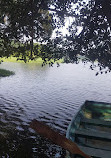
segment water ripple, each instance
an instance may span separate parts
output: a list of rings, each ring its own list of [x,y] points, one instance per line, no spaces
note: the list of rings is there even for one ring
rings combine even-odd
[[[111,102],[110,87],[111,76],[110,74],[98,76],[95,77],[95,72],[90,70],[86,65],[85,69],[82,64],[77,65],[69,64],[63,64],[58,68],[54,67],[50,68],[47,66],[42,68],[42,67],[35,64],[30,65],[26,64],[14,63],[5,63],[1,64],[1,68],[5,68],[15,72],[16,75],[9,77],[4,78],[0,78],[0,141],[0,157],[21,158],[36,158],[56,158],[54,157],[63,158],[64,156],[64,150],[57,146],[52,144],[50,141],[41,137],[36,133],[29,127],[30,123],[33,119],[37,119],[43,122],[48,125],[55,130],[59,131],[61,134],[65,135],[67,127],[72,118],[77,112],[79,108],[85,100],[90,100]]]

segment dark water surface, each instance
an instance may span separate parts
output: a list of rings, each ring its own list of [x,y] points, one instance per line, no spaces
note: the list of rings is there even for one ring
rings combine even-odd
[[[4,63],[0,65],[0,68],[5,68],[12,71],[15,71],[15,75],[10,77],[0,78],[0,158],[56,158],[63,158],[65,154],[63,149],[53,144],[49,141],[41,137],[31,129],[30,130],[29,125],[32,119],[37,119],[42,121],[54,129],[65,135],[67,127],[69,123],[72,118],[77,112],[79,107],[83,104],[85,100],[91,100],[100,101],[111,102],[111,73],[95,76],[96,72],[89,69],[89,66],[81,64],[76,65],[74,64],[62,64],[58,69],[56,66],[52,67],[42,67],[36,64],[12,63]]]

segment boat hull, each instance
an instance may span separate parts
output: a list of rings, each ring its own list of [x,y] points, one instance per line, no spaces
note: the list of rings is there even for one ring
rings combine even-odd
[[[67,129],[66,137],[74,142],[79,146],[81,150],[90,156],[97,158],[99,157],[102,158],[111,158],[111,104],[102,102],[86,101],[81,107],[78,112],[73,118]],[[80,156],[72,155],[69,153],[68,152],[66,158],[73,158],[77,157],[78,158]]]

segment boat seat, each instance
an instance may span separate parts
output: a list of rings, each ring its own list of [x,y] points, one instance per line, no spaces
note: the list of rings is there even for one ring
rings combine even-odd
[[[99,158],[111,158],[111,151],[109,150],[98,149],[96,148],[87,147],[79,145],[80,149],[89,155],[92,156]]]
[[[111,141],[111,133],[106,132],[102,132],[94,130],[82,129],[77,129],[75,132],[75,137],[79,137],[86,138],[94,139],[106,141]]]
[[[81,120],[81,124],[86,124],[98,126],[101,126],[104,127],[102,126],[107,127],[111,128],[111,121],[108,121],[96,119],[92,119],[82,118]]]

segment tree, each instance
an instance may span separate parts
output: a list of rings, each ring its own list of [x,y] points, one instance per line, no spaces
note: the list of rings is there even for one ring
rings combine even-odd
[[[7,1],[1,0],[0,3],[0,46],[1,44],[0,56],[8,56],[12,54],[13,54],[18,57],[21,56],[23,60],[27,60],[26,59],[27,54],[31,60],[32,59],[34,55],[38,56],[39,51],[38,44],[34,45],[34,40],[39,43],[46,42],[49,40],[53,27],[54,26],[50,24],[52,19],[47,9],[47,3],[41,0],[38,1],[34,0],[5,0]],[[29,52],[30,49],[30,54]]]
[[[31,49],[29,50],[33,50],[33,40],[36,39],[41,42],[46,43],[42,45],[41,50],[38,54],[45,60],[43,61],[49,60],[53,58],[54,60],[58,59],[63,58],[65,62],[74,62],[79,63],[78,53],[80,58],[80,56],[84,56],[84,62],[90,61],[94,62],[96,59],[98,62],[98,66],[100,67],[100,71],[105,67],[109,68],[108,72],[111,68],[111,19],[110,21],[111,14],[110,9],[111,11],[111,1],[109,0],[105,1],[105,0],[58,0],[38,0],[40,1],[32,0],[20,0],[16,1],[10,0],[5,1],[1,0],[1,4],[0,6],[4,6],[3,8],[1,7],[0,10],[2,10],[1,15],[6,15],[7,12],[10,23],[11,24],[5,28],[2,32],[2,36],[5,40],[7,44],[2,46],[4,49],[9,46],[9,50],[11,49],[8,44],[9,42],[6,41],[6,39],[10,41],[14,40],[20,41],[21,37],[27,36],[32,38],[30,44]],[[71,23],[68,28],[69,32],[66,36],[62,36],[60,29],[61,26],[62,28],[65,24],[65,18],[71,17],[75,20]],[[51,33],[47,35],[47,33],[50,29],[50,25],[53,30],[55,27],[59,29],[55,32],[58,34],[55,39],[51,39]],[[44,34],[43,23],[47,24],[47,23],[51,22]],[[28,47],[23,47],[22,54],[25,58],[26,54],[23,53]],[[44,13],[48,13],[50,15],[44,18]],[[8,30],[5,34],[5,38],[3,37],[4,33],[8,28]],[[81,28],[81,32],[79,32],[79,28]],[[35,47],[35,53],[37,51]],[[5,14],[3,13],[5,9]],[[93,66],[90,67],[93,69]],[[50,20],[48,18],[51,17]],[[37,53],[34,54],[37,55]],[[15,10],[20,10],[18,11]]]
[[[58,40],[62,46],[63,57],[65,54],[65,62],[74,62],[78,63],[78,54],[82,56],[85,56],[84,59],[85,62],[90,61],[94,62],[96,60],[98,61],[98,65],[101,71],[104,67],[108,66],[109,69],[111,69],[111,17],[111,11],[110,13],[111,7],[111,1],[109,0],[107,2],[104,0],[97,0],[81,1],[77,0],[73,1],[69,0],[71,1],[57,1],[57,2],[54,9],[54,11],[56,7],[56,12],[58,16],[59,17],[63,19],[66,15],[66,17],[70,16],[74,16],[75,18],[73,22],[69,27],[69,35],[65,35],[67,36],[60,40]],[[82,30],[79,34],[78,32],[78,28],[81,26]],[[59,14],[60,10],[64,13],[63,15]],[[91,69],[93,69],[93,66],[91,66]],[[60,9],[59,5],[60,6],[62,7]]]

